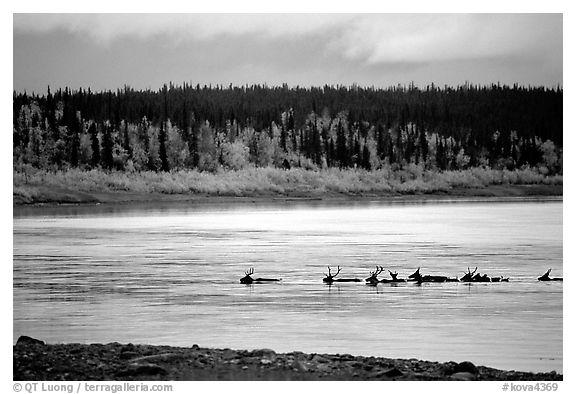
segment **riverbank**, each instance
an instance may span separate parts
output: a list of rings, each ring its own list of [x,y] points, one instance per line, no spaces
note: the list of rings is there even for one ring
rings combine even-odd
[[[408,381],[429,380],[502,381],[562,381],[564,376],[553,371],[545,373],[536,373],[500,370],[482,366],[476,366],[470,362],[435,362],[412,359],[392,359],[380,357],[367,357],[344,354],[310,354],[295,352],[281,354],[269,349],[247,350],[218,349],[202,348],[194,344],[191,348],[111,343],[107,344],[50,344],[28,337],[20,337],[13,349],[13,380],[20,381],[66,380],[70,381],[87,380],[107,381],[112,380],[179,380],[186,381],[209,380],[394,380]]]
[[[216,208],[230,206],[251,206],[255,205],[266,206],[287,206],[303,204],[311,205],[334,206],[345,204],[380,202],[394,204],[418,203],[465,202],[477,202],[562,201],[562,186],[515,185],[517,186],[492,186],[481,189],[455,189],[450,193],[404,195],[400,194],[335,194],[313,195],[271,195],[267,196],[259,195],[238,197],[205,195],[175,195],[131,193],[99,193],[90,195],[90,198],[62,198],[62,194],[56,198],[35,200],[31,202],[23,202],[14,197],[14,215],[19,216],[35,215],[41,210],[51,209],[55,215],[60,211],[69,213],[73,210],[84,210],[88,209],[92,212],[104,212],[120,210],[131,210],[146,209],[152,207],[156,209],[170,209],[178,206],[188,208],[195,207],[200,209],[211,207]]]
[[[247,170],[222,172],[214,174],[189,171],[162,174],[154,173],[133,173],[73,170],[53,173],[38,170],[31,173],[13,172],[13,206],[29,205],[149,203],[176,202],[201,203],[258,202],[285,202],[306,200],[325,201],[408,201],[461,198],[502,198],[563,196],[562,176],[547,177],[532,169],[511,171],[504,170],[474,169],[439,173],[415,169],[398,171],[327,170],[318,172],[295,169],[289,171],[271,168],[256,168]]]

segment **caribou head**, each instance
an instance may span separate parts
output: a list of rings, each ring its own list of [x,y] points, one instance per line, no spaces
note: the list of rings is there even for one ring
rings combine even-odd
[[[392,278],[393,283],[394,282],[402,281],[404,280],[398,280],[397,275],[398,277],[398,273],[397,272],[393,273],[392,271],[388,270],[389,273]]]
[[[460,281],[465,282],[472,282],[475,274],[477,270],[477,266],[474,270],[475,271],[470,271],[470,269],[468,266],[468,271],[460,280]]]
[[[551,272],[551,268],[549,268],[546,272],[546,273],[539,277],[538,278],[539,281],[549,281],[552,279],[549,276]]]
[[[422,279],[422,277],[420,273],[420,266],[414,273],[408,276],[409,279],[413,279],[417,281],[421,281]]]
[[[240,279],[240,283],[243,284],[252,284],[254,281],[251,275],[254,274],[254,270],[255,269],[251,268],[249,270],[245,272],[245,276],[244,277]]]
[[[563,281],[563,278],[559,277],[557,278],[550,278],[551,268],[549,268],[547,272],[545,274],[538,278],[539,281]]]
[[[379,282],[378,275],[384,270],[383,267],[377,265],[375,271],[370,271],[370,276],[364,280],[369,284],[371,284],[373,285],[378,283]]]
[[[338,265],[337,270],[337,272],[336,273],[332,275],[330,267],[328,267],[328,274],[325,275],[325,278],[323,278],[323,282],[327,283],[331,283],[334,282],[334,278],[340,273],[341,269]]]

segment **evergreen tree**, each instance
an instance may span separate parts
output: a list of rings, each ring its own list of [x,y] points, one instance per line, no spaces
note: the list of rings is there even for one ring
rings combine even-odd
[[[402,131],[400,128],[398,131],[397,129],[397,134],[395,147],[396,147],[395,151],[396,157],[395,162],[396,162],[401,165],[402,165],[402,161],[404,157],[404,150],[402,138]]]
[[[48,85],[48,90],[46,98],[46,118],[48,125],[48,129],[53,133],[57,133],[54,137],[55,142],[59,138],[58,134],[58,130],[55,111],[56,111],[56,104]]]
[[[441,141],[440,137],[437,138],[436,147],[436,166],[441,170],[446,170],[446,159],[444,146]]]
[[[72,133],[69,144],[70,148],[70,165],[73,167],[77,167],[79,163],[80,147],[80,136],[78,130],[73,130]]]
[[[420,155],[422,158],[422,162],[426,163],[428,159],[428,150],[429,148],[425,129],[421,127],[420,131],[419,140],[419,147]]]
[[[370,152],[367,145],[365,143],[364,145],[362,155],[362,161],[361,165],[364,169],[369,170],[371,170],[370,153]]]
[[[377,153],[379,158],[383,160],[386,155],[387,151],[385,136],[385,132],[382,124],[380,123],[379,123],[376,129],[377,149]]]
[[[284,124],[283,123],[281,127],[280,140],[280,146],[283,151],[287,151],[287,133],[286,128]]]
[[[354,138],[353,149],[353,164],[357,166],[361,166],[362,164],[362,156],[361,158],[362,153],[360,148],[360,144],[358,138]]]
[[[336,149],[334,144],[334,140],[330,137],[327,150],[327,166],[329,167],[333,167],[334,165],[334,159],[336,155]]]
[[[132,148],[130,142],[128,127],[128,123],[126,120],[124,124],[123,145],[122,146],[125,151],[127,152],[129,160],[130,159],[132,158]]]
[[[336,154],[339,165],[340,168],[344,168],[349,166],[349,162],[348,149],[347,151],[345,132],[341,120],[339,120],[337,128],[336,150]]]
[[[77,167],[79,163],[80,147],[80,130],[82,126],[80,117],[78,115],[70,120],[70,126],[68,139],[67,143],[69,160],[72,167]]]
[[[102,167],[109,170],[113,168],[114,164],[113,159],[113,148],[114,144],[112,134],[112,126],[108,125],[104,125],[103,129],[104,129],[102,145]]]
[[[412,159],[415,149],[413,134],[411,131],[407,131],[407,138],[406,142],[404,146],[404,159],[405,159],[407,163],[411,163]]]
[[[164,126],[164,122],[161,123],[159,137],[158,135],[159,141],[159,155],[161,163],[161,171],[165,172],[169,172],[169,166],[166,147],[167,134]]]
[[[190,133],[191,143],[189,144],[190,154],[190,155],[192,159],[192,164],[193,168],[197,168],[199,163],[198,139],[198,131],[194,128],[192,128]]]
[[[391,138],[388,138],[387,151],[388,149],[387,155],[389,159],[389,163],[393,165],[396,161],[396,155],[394,151],[394,146],[392,143]]]
[[[92,158],[91,163],[93,167],[97,167],[100,163],[101,160],[100,155],[100,142],[98,138],[98,134],[97,129],[95,123],[91,123],[90,127],[89,128],[89,132],[91,140]]]
[[[314,121],[311,125],[311,139],[310,143],[311,149],[311,155],[313,160],[316,165],[321,165],[322,155],[322,146],[320,134],[318,130],[317,123],[317,118],[315,115]]]

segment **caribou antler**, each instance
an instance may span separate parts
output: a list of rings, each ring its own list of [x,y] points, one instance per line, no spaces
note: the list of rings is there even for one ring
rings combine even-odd
[[[384,268],[381,266],[376,266],[376,267],[375,271],[370,271],[370,275],[375,278],[381,273],[383,272]]]
[[[470,269],[470,267],[467,267],[468,271],[467,274],[465,271],[465,274],[472,276],[476,273],[477,269],[477,267],[475,267],[474,271],[471,272]]]
[[[338,267],[337,266],[338,270],[333,276],[331,271],[330,273],[330,267],[328,267],[328,276],[332,278],[334,278],[339,274],[342,269],[342,267],[341,269],[339,265]]]
[[[470,267],[467,267],[468,272],[464,272],[464,276],[460,279],[465,282],[469,282],[473,281],[474,274],[475,274],[477,270],[477,266],[472,272],[470,269]]]
[[[367,279],[366,277],[366,282],[370,283],[371,284],[376,284],[379,282],[378,278],[377,278],[379,274],[383,272],[384,268],[381,266],[376,266],[374,271],[370,271],[370,275]]]
[[[333,278],[335,277],[340,273],[341,269],[338,265],[337,268],[337,272],[333,275],[331,274],[331,270],[329,266],[328,267],[328,271],[329,271],[328,275],[325,276],[328,278]]]
[[[337,270],[337,272],[333,275],[332,275],[330,267],[328,265],[328,274],[325,274],[325,278],[323,278],[323,282],[331,284],[334,280],[334,277],[338,275],[340,273],[341,269],[338,265]]]
[[[421,275],[419,271],[420,271],[420,267],[418,267],[418,269],[412,274],[407,277],[411,279],[416,279],[420,277],[421,277]]]
[[[240,279],[240,283],[245,284],[252,284],[254,281],[252,277],[251,276],[254,272],[254,270],[252,266],[249,270],[245,271],[245,277],[244,277]]]

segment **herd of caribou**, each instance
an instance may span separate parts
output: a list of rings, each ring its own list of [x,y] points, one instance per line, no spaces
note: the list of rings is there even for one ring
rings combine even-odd
[[[508,282],[510,278],[504,278],[503,276],[495,277],[490,277],[486,274],[477,273],[477,266],[472,272],[469,267],[465,275],[459,279],[456,277],[451,277],[432,275],[426,275],[422,276],[419,268],[406,279],[399,279],[397,272],[388,271],[392,279],[379,279],[378,277],[385,269],[378,265],[375,270],[370,272],[370,276],[364,280],[368,285],[376,285],[379,283],[389,283],[412,282],[421,283],[432,282],[436,283],[451,282]],[[342,269],[338,265],[336,273],[332,274],[330,267],[328,267],[328,272],[323,279],[323,283],[330,284],[337,282],[362,282],[362,280],[357,278],[336,278],[340,273]],[[253,278],[254,270],[252,267],[250,270],[245,272],[245,276],[239,280],[241,284],[251,284],[273,282],[281,281],[281,279]],[[536,279],[539,281],[562,281],[564,278],[550,278],[551,268],[546,273]]]

